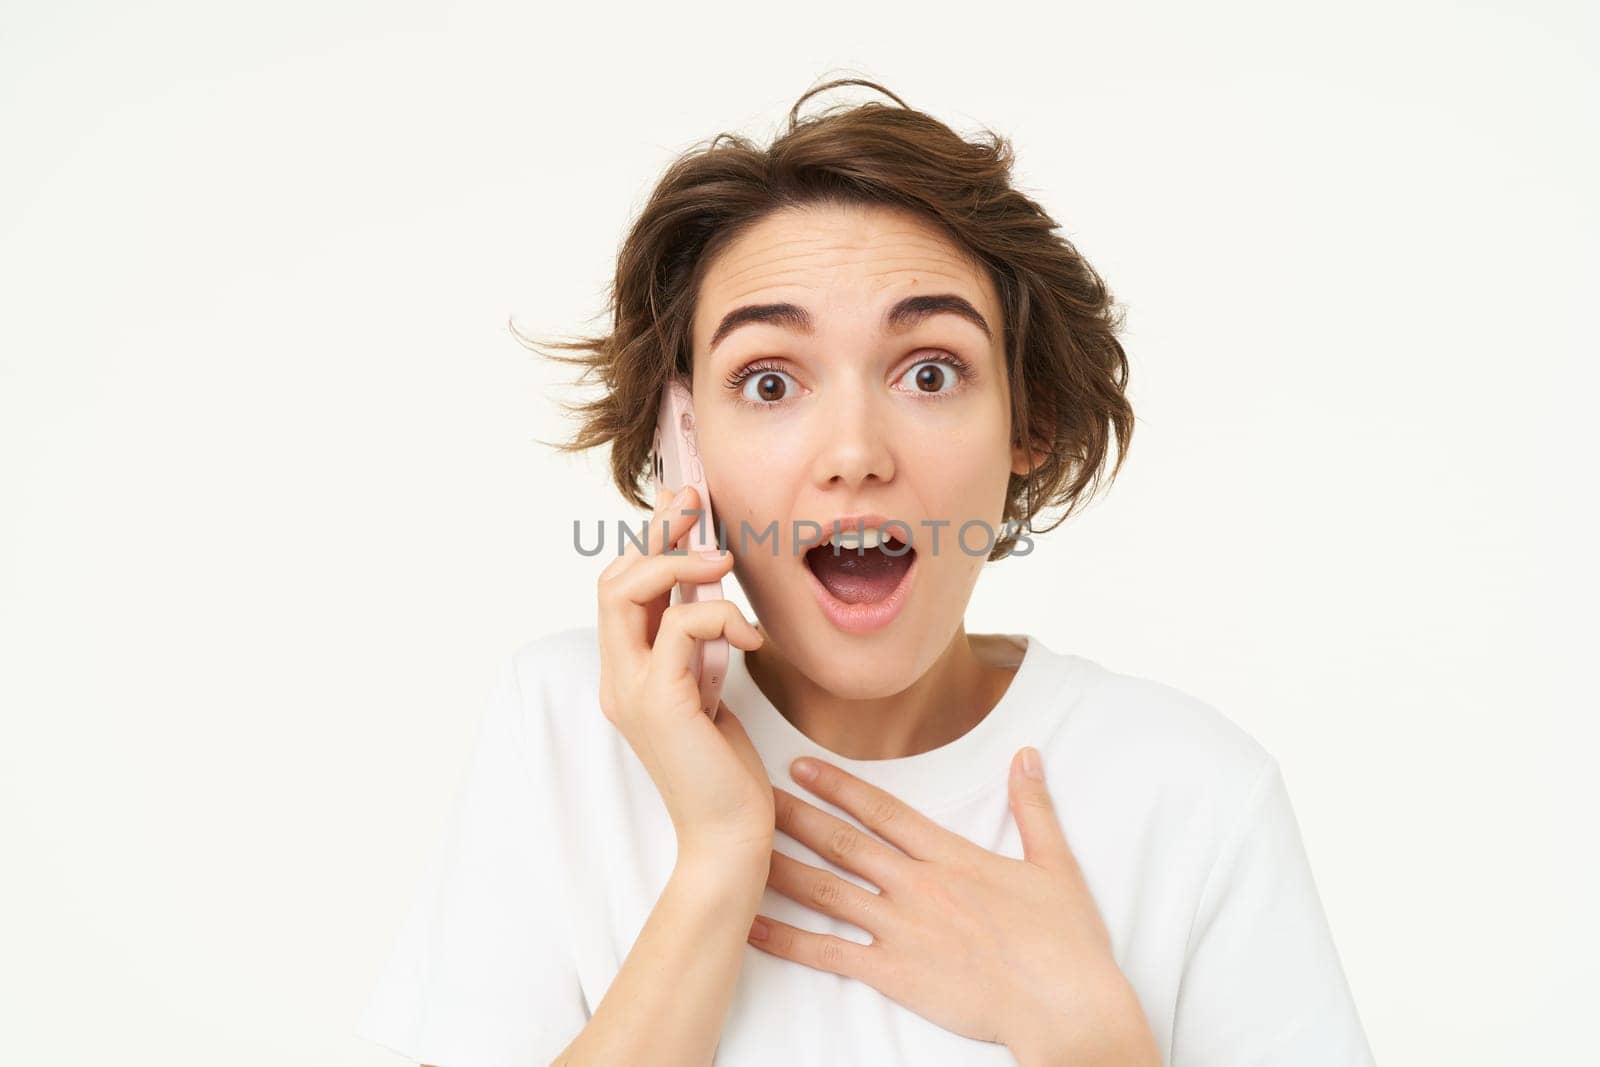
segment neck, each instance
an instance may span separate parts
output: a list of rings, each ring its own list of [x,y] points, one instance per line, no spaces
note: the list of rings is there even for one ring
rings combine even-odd
[[[841,696],[817,684],[786,659],[770,638],[759,650],[745,653],[745,666],[752,680],[792,725],[821,747],[849,760],[878,760],[900,758],[936,749],[966,734],[994,708],[1009,685],[1016,669],[1001,650],[1005,640],[995,635],[968,635],[962,625],[933,665],[903,691],[879,698],[855,699]]]

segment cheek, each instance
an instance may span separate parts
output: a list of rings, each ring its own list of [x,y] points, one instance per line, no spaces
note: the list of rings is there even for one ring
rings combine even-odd
[[[709,445],[700,451],[716,520],[725,528],[728,541],[734,544],[741,535],[741,522],[748,523],[751,531],[742,536],[753,539],[773,521],[787,514],[784,498],[785,488],[794,484],[789,471],[774,469],[773,458],[748,450],[731,450]]]
[[[1010,475],[1011,453],[999,439],[974,440],[970,438],[940,441],[930,437],[925,446],[918,450],[915,461],[919,472],[919,483],[926,487],[929,498],[945,505],[945,510],[976,516],[986,516],[1003,498]]]

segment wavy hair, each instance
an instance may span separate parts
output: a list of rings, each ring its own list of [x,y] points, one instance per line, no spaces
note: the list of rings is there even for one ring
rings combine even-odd
[[[1024,476],[1011,473],[1003,519],[1036,533],[1051,531],[1096,494],[1114,437],[1117,455],[1107,482],[1119,472],[1132,435],[1134,417],[1126,392],[1129,364],[1118,338],[1123,316],[1101,278],[1039,205],[1010,184],[1014,157],[1010,140],[988,130],[971,142],[874,82],[842,77],[803,93],[789,113],[788,128],[765,148],[728,131],[690,148],[668,165],[621,246],[608,296],[611,332],[543,345],[580,354],[548,357],[583,368],[578,382],[598,382],[604,389],[593,399],[562,407],[580,423],[571,441],[543,443],[569,454],[610,443],[613,480],[626,499],[648,509],[649,456],[662,388],[671,377],[692,375],[692,322],[701,281],[712,259],[733,240],[775,210],[816,204],[879,205],[910,210],[940,229],[989,273],[1001,300],[1014,441],[1045,457]],[[801,121],[800,105],[817,93],[842,85],[866,85],[895,101],[895,108],[876,101],[832,108]],[[1019,535],[1006,527],[987,558],[1009,556]],[[1056,522],[1038,531],[1032,522],[1045,508],[1065,506]],[[519,341],[538,349],[511,326]]]

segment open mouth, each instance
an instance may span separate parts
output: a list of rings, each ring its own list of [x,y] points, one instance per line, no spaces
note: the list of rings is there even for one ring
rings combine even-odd
[[[835,625],[848,631],[865,632],[886,625],[900,612],[916,568],[916,550],[885,532],[881,546],[873,547],[837,547],[824,543],[805,552],[805,566],[813,577],[820,606]]]
[[[915,550],[905,545],[891,535],[885,534],[881,546],[850,548],[823,544],[810,549],[805,554],[806,565],[830,594],[846,604],[874,603],[886,600],[902,582],[914,560]]]

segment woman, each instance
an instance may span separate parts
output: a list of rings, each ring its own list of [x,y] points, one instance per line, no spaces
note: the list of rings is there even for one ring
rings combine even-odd
[[[728,553],[670,553],[706,501],[658,500],[642,545],[630,543],[599,572],[597,624],[535,640],[513,657],[490,704],[447,845],[432,867],[362,1024],[364,1034],[414,1059],[445,1067],[521,1063],[1370,1064],[1371,1060],[1274,758],[1217,711],[1167,686],[1118,674],[1026,635],[967,635],[962,618],[984,562],[1024,552],[1038,510],[1091,496],[1114,438],[1120,464],[1133,430],[1117,318],[1102,282],[1039,207],[1010,186],[1011,148],[1002,138],[972,144],[920,111],[872,103],[799,122],[806,98],[849,79],[812,89],[791,110],[789,130],[765,150],[727,134],[670,166],[619,253],[612,334],[560,345],[606,384],[569,449],[610,443],[617,486],[640,505],[660,394],[672,375],[691,383],[699,458]],[[695,640],[728,640],[728,677],[716,718],[704,715],[689,664]],[[723,578],[732,570],[761,624],[727,601],[668,605],[673,583]]]

